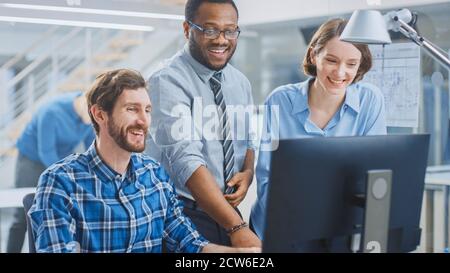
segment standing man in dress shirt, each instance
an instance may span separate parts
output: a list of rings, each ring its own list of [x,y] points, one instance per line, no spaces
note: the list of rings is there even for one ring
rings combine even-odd
[[[260,246],[261,242],[241,217],[237,207],[244,198],[253,179],[254,171],[254,133],[248,124],[251,118],[253,104],[250,83],[244,75],[228,63],[235,51],[240,31],[238,24],[238,10],[233,0],[188,0],[185,9],[184,35],[188,41],[185,47],[169,60],[164,67],[149,77],[150,95],[154,108],[149,153],[161,162],[168,171],[185,206],[184,211],[193,221],[201,234],[214,243],[236,246]],[[242,116],[235,117],[232,113]]]

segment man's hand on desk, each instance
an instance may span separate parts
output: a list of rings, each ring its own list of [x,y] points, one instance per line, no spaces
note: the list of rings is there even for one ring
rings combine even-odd
[[[261,248],[259,247],[229,247],[210,243],[204,247],[203,248],[201,252],[204,253],[261,253]]]
[[[248,227],[245,227],[235,232],[230,235],[231,243],[233,247],[256,247],[260,248],[262,247],[262,243],[260,239],[256,236],[256,234],[251,231]]]

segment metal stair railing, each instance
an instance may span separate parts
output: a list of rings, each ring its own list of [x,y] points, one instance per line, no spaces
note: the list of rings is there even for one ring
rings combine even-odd
[[[57,92],[57,87],[69,77],[74,70],[82,64],[89,66],[92,61],[92,56],[106,47],[106,43],[112,38],[117,36],[118,30],[91,29],[71,28],[69,32],[60,37],[53,42],[49,42],[49,36],[53,35],[57,32],[57,28],[52,28],[41,37],[26,50],[18,54],[4,65],[0,71],[0,76],[4,78],[3,74],[6,70],[11,68],[20,61],[34,54],[38,56],[33,60],[23,69],[11,79],[0,83],[0,95],[2,98],[4,107],[0,108],[0,160],[14,149],[14,145],[17,138],[25,125],[30,119],[32,114],[40,105]],[[44,43],[50,44],[44,52],[37,53],[33,51]]]
[[[6,62],[0,67],[0,71],[3,71],[9,69],[13,67],[19,62],[22,60],[29,54],[39,47],[53,35],[58,31],[59,27],[57,26],[51,26],[47,31],[31,44],[28,48],[16,55],[12,58]]]

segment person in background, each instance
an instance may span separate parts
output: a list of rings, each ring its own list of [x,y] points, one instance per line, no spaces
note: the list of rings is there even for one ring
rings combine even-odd
[[[236,246],[260,246],[261,242],[242,218],[237,207],[245,197],[254,175],[254,152],[256,148],[253,129],[245,123],[251,119],[253,103],[250,84],[247,78],[229,63],[236,49],[240,32],[238,24],[238,11],[233,0],[187,0],[185,11],[184,34],[189,43],[149,78],[151,89],[150,96],[154,104],[153,120],[148,153],[164,166],[173,180],[184,206],[184,211],[193,221],[201,234],[213,243]],[[185,135],[176,133],[195,127],[195,132]],[[200,121],[196,113],[205,114]],[[250,108],[250,111],[238,111]],[[210,131],[218,132],[215,136]],[[184,113],[179,116],[178,110]],[[231,114],[234,109],[235,116]]]
[[[383,135],[387,133],[383,95],[376,86],[366,83],[360,82],[366,72],[370,70],[372,63],[372,57],[367,45],[344,42],[338,40],[347,22],[342,19],[331,19],[320,26],[310,42],[303,60],[303,67],[305,74],[312,77],[303,82],[281,86],[274,90],[268,97],[265,103],[267,112],[264,117],[260,149],[256,170],[257,186],[257,199],[252,209],[250,220],[251,227],[261,239],[264,235],[265,217],[271,159],[270,143],[279,139],[288,139],[308,137]]]
[[[188,217],[184,216],[182,207],[167,173],[159,163],[142,153],[145,148],[147,132],[150,125],[152,105],[146,89],[146,82],[138,72],[126,69],[117,69],[100,75],[86,95],[88,103],[89,112],[96,134],[96,139],[86,152],[69,156],[51,166],[41,175],[34,202],[28,214],[30,219],[37,252],[162,252],[163,247],[172,252],[260,252],[259,248],[231,248],[210,243],[199,234]]]
[[[81,143],[87,148],[91,144],[95,136],[88,114],[86,100],[81,92],[73,92],[60,95],[45,104],[37,110],[32,119],[26,126],[23,132],[17,142],[18,155],[15,170],[15,185],[17,188],[24,187],[36,187],[40,174],[50,165],[72,153]],[[17,208],[15,213],[12,225],[10,229],[7,247],[7,252],[12,253],[17,253],[21,251],[26,230],[26,221],[23,208]]]

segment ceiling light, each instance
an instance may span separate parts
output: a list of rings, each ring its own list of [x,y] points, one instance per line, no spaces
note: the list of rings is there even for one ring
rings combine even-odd
[[[158,13],[135,12],[133,11],[108,10],[98,9],[83,8],[54,6],[38,5],[20,4],[4,3],[5,4],[0,4],[0,6],[8,8],[23,9],[36,10],[53,11],[75,13],[95,14],[102,15],[122,16],[133,17],[150,18],[157,19],[164,19],[179,20],[183,21],[185,19],[183,15],[179,15]]]
[[[0,16],[0,21],[27,23],[41,24],[56,25],[70,26],[85,27],[99,28],[114,29],[128,30],[145,31],[149,32],[154,30],[154,27],[150,26],[135,25],[127,24],[120,24],[108,23],[85,21],[61,20],[54,19],[36,18],[14,17],[4,16]]]

